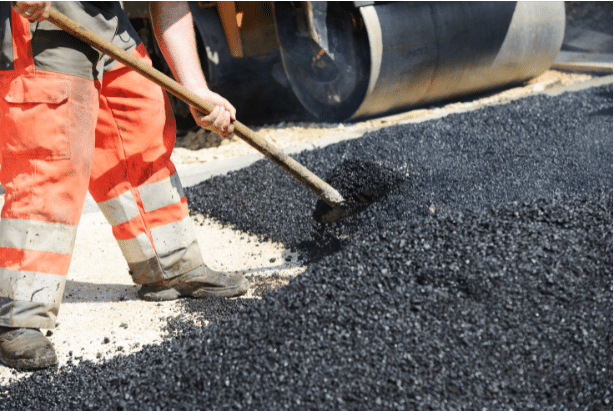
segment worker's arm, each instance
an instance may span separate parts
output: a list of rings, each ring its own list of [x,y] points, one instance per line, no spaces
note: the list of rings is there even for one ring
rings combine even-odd
[[[225,137],[231,134],[235,130],[230,120],[235,120],[236,110],[225,98],[209,90],[201,67],[196,45],[196,40],[191,12],[187,2],[150,2],[150,11],[153,30],[161,50],[176,80],[191,91],[215,106],[214,111],[207,116],[191,107],[192,113],[198,125],[207,129],[212,130]]]

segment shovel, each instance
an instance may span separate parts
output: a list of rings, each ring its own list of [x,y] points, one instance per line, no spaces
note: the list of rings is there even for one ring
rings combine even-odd
[[[51,10],[48,21],[89,45],[131,68],[160,86],[171,94],[207,115],[213,111],[213,106],[163,73],[146,64],[132,55],[54,9]],[[345,210],[346,202],[339,192],[277,147],[264,139],[248,127],[236,120],[234,120],[234,134],[256,149],[312,191],[332,208],[320,222],[328,222],[336,221],[346,217],[350,214]]]

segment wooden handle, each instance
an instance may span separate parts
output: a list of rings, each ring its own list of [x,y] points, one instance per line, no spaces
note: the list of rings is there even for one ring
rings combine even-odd
[[[211,113],[215,107],[163,73],[145,63],[129,53],[52,8],[48,21],[98,50],[129,67],[162,87],[171,94],[190,105],[207,114]],[[342,208],[345,202],[342,196],[332,187],[277,147],[264,139],[248,127],[236,120],[233,121],[235,134],[267,157],[311,190],[331,207],[336,208]]]

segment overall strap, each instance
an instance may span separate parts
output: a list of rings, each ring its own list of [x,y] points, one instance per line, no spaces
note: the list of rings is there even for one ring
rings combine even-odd
[[[35,71],[31,43],[30,21],[18,14],[11,8],[11,20],[14,61],[14,68],[16,72],[20,74],[25,73],[32,73]]]

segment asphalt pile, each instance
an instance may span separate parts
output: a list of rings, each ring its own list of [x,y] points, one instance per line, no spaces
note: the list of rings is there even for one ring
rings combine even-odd
[[[465,209],[477,211],[489,206],[547,198],[563,194],[586,194],[612,186],[612,85],[575,93],[567,93],[559,97],[536,96],[467,113],[450,115],[439,120],[385,128],[359,139],[299,154],[295,159],[326,180],[343,195],[367,181],[376,190],[393,175],[383,201],[375,201],[358,214],[340,222],[323,226],[313,219],[318,197],[269,161],[263,161],[225,176],[214,177],[186,192],[191,209],[242,230],[281,242],[309,256],[305,261],[313,261],[313,257],[339,250],[340,244],[365,232],[382,229],[397,219],[420,221],[434,214],[444,215]],[[364,165],[364,171],[353,173],[356,169],[339,166],[347,163]],[[373,178],[369,173],[378,169],[388,171]],[[336,173],[340,171],[348,178],[342,179]]]
[[[186,191],[192,208],[243,230],[286,243],[300,252],[309,268],[287,286],[265,293],[262,300],[227,310],[228,316],[205,329],[177,321],[170,325],[177,336],[134,355],[114,359],[100,365],[83,364],[56,371],[41,371],[0,391],[0,409],[141,409],[377,409],[414,410],[465,409],[606,410],[612,407],[612,85],[556,97],[539,96],[424,123],[387,128],[354,141],[299,155],[296,159],[319,175],[327,175],[342,161],[381,165],[404,177],[382,197],[345,221],[323,226],[311,217],[317,199],[282,171],[264,161],[224,177],[216,177]],[[187,300],[184,309],[207,316],[202,302]],[[233,301],[219,300],[215,307],[233,307]]]
[[[353,160],[345,160],[338,165],[328,174],[326,182],[337,190],[344,199],[343,214],[335,218],[330,218],[330,213],[334,213],[335,210],[321,199],[317,201],[314,212],[313,217],[317,222],[326,223],[330,220],[337,221],[365,210],[369,205],[383,198],[393,189],[406,180],[403,175],[396,167],[387,167],[386,165],[352,159]]]

